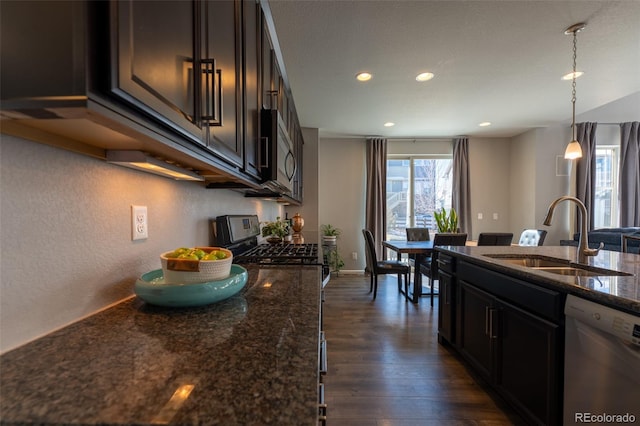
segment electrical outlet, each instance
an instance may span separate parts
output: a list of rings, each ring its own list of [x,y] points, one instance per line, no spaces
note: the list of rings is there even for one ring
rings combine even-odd
[[[358,256],[357,257],[357,252],[352,252],[352,256],[351,254],[352,260],[357,260]]]
[[[499,218],[499,217],[498,213],[493,213],[493,220],[498,220]]]
[[[132,240],[140,240],[148,238],[148,225],[147,206],[139,206],[131,205],[132,229]]]
[[[479,219],[477,220],[482,220],[483,218],[483,213],[478,213],[477,218]]]

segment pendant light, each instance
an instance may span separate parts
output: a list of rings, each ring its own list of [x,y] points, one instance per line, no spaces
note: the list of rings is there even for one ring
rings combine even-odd
[[[572,79],[572,127],[571,125],[572,132],[572,141],[567,145],[564,157],[566,159],[577,159],[582,157],[582,149],[576,137],[575,109],[576,97],[576,83],[577,73],[576,69],[577,49],[577,33],[584,29],[587,25],[584,23],[578,23],[566,29],[564,33],[567,35],[573,35],[573,71],[571,75]]]

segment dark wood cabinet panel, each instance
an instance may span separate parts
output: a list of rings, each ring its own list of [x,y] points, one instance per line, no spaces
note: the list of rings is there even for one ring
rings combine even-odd
[[[261,74],[262,90],[260,95],[262,106],[265,110],[268,110],[277,108],[277,97],[273,87],[273,79],[272,81],[275,58],[273,50],[273,46],[266,22],[266,18],[262,14],[261,19],[262,28],[261,29]]]
[[[199,84],[193,70],[197,65],[196,49],[197,29],[195,25],[196,3],[189,1],[124,1],[111,3],[112,19],[111,33],[114,40],[112,58],[112,92],[127,102],[150,115],[155,119],[181,133],[193,142],[202,143],[204,136],[204,130],[198,116],[199,110],[196,103]]]
[[[542,424],[548,425],[557,424],[560,414],[559,399],[559,366],[561,362],[560,351],[560,326],[543,320],[505,302],[501,302],[498,306],[500,317],[500,326],[497,353],[498,358],[496,376],[496,383],[506,397]]]
[[[202,39],[202,52],[203,70],[208,63],[211,67],[202,75],[202,86],[203,124],[206,130],[206,145],[215,152],[219,153],[227,160],[240,167],[243,167],[243,151],[241,118],[242,114],[241,110],[242,38],[242,4],[240,0],[214,0],[203,2]]]
[[[445,305],[439,318],[439,328],[456,330],[455,345],[465,360],[515,407],[534,424],[552,425],[561,423],[561,402],[563,350],[562,345],[563,334],[561,318],[556,306],[556,299],[561,300],[561,294],[491,271],[480,272],[478,266],[460,262],[457,273],[450,274],[440,271],[441,299],[447,296],[447,287],[451,286],[458,292],[453,314],[449,315],[457,324],[451,325],[442,315],[447,309]],[[525,297],[534,302],[544,298],[550,303],[542,311],[545,317],[521,307]],[[517,302],[511,304],[510,297]]]
[[[243,12],[244,64],[243,82],[244,98],[243,119],[244,151],[244,171],[258,179],[260,170],[259,160],[260,126],[260,116],[261,104],[260,93],[262,89],[261,66],[262,45],[261,47],[262,27],[261,11],[255,0],[243,0],[242,6]]]
[[[238,1],[228,0],[198,2],[178,0],[174,1],[136,1],[114,2],[115,20],[112,29],[117,41],[113,57],[117,60],[112,90],[118,96],[165,124],[179,131],[193,142],[204,145],[222,159],[236,166],[242,166],[243,149],[240,124],[241,58],[241,5]]]
[[[442,271],[438,272],[439,292],[440,294],[438,302],[438,335],[439,339],[444,339],[451,344],[455,344],[456,340],[454,327],[455,323],[454,317],[455,311],[454,309],[456,293],[455,295],[454,279],[453,275]]]
[[[493,368],[493,341],[491,337],[491,319],[490,314],[492,313],[494,297],[491,295],[461,280],[459,289],[460,293],[461,332],[458,341],[461,354],[473,365],[482,376],[488,379],[492,376]]]
[[[253,191],[261,189],[265,181],[260,158],[262,143],[261,110],[279,108],[289,139],[302,139],[292,97],[282,101],[288,89],[275,30],[268,4],[254,0],[112,0],[102,2],[86,1],[62,2],[9,2],[3,6],[2,21],[2,110],[7,120],[2,132],[58,146],[99,158],[105,158],[105,149],[139,150],[201,172],[211,188],[232,187]],[[296,177],[301,198],[302,173]],[[297,147],[298,160],[302,161],[301,147]],[[78,119],[86,119],[88,126],[79,124]],[[44,69],[48,78],[41,78]]]

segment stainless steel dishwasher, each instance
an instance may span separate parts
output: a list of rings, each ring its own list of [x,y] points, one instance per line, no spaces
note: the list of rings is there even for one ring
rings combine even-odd
[[[580,298],[568,294],[565,306],[566,323],[565,338],[564,405],[564,425],[586,424],[619,424],[640,422],[640,316],[631,314],[614,309]]]

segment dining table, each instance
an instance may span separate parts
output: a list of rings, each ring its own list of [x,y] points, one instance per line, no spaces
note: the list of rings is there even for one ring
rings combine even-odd
[[[397,260],[401,259],[402,254],[411,254],[415,255],[414,277],[412,291],[408,292],[405,296],[414,303],[417,303],[422,293],[422,276],[419,265],[428,257],[432,254],[434,247],[433,240],[421,241],[390,240],[388,241],[382,241],[383,247],[387,248],[397,253]]]

